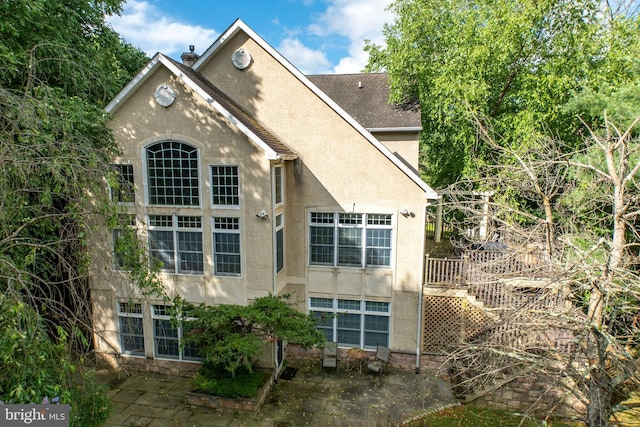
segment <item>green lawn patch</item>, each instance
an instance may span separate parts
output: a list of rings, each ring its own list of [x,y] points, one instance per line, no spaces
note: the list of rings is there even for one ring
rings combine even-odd
[[[575,427],[579,425],[574,423],[553,422],[543,423],[543,421],[528,417],[520,414],[469,405],[461,405],[444,409],[440,411],[432,413],[408,425],[408,427],[467,427],[471,426],[478,427],[514,427],[518,426],[527,427],[539,427],[543,426],[564,427]]]

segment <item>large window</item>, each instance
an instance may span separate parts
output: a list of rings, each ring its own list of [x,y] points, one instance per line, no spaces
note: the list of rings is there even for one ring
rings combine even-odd
[[[163,305],[152,305],[152,313],[154,337],[154,353],[156,358],[174,359],[183,360],[201,360],[196,347],[192,345],[186,345],[181,350],[180,344],[186,329],[184,326],[175,327],[172,323],[169,311],[171,307]]]
[[[387,214],[333,213],[321,212],[311,212],[310,217],[309,237],[310,241],[309,254],[309,264],[314,265],[342,266],[353,267],[390,267],[391,263],[392,233],[392,215]]]
[[[200,274],[204,272],[201,217],[195,216],[161,215],[149,215],[149,248],[152,259],[161,262],[161,270],[173,273],[184,274]]]
[[[211,175],[212,203],[215,206],[239,206],[239,181],[238,166],[232,165],[210,165]]]
[[[198,153],[196,148],[184,143],[173,141],[165,141],[146,148],[148,191],[149,204],[154,205],[185,206],[199,206],[199,186]]]
[[[379,345],[389,346],[390,304],[386,302],[320,298],[310,297],[309,312],[316,320],[319,329],[325,333],[327,341],[335,341],[344,346],[370,348],[374,348]]]
[[[240,276],[241,271],[240,227],[238,218],[232,217],[213,217],[213,239],[214,261],[214,274],[220,276]]]
[[[117,203],[131,203],[135,202],[134,180],[133,165],[129,164],[115,164],[114,167],[116,175],[116,181],[113,186],[110,187],[112,200]]]
[[[144,343],[144,335],[143,324],[142,305],[139,303],[132,303],[120,302],[118,305],[118,311],[121,353],[123,354],[141,356],[145,356]]]

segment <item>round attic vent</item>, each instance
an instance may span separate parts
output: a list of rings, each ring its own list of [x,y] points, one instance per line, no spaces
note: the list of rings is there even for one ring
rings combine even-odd
[[[174,101],[176,97],[175,91],[170,86],[165,83],[158,86],[154,94],[155,99],[158,104],[164,107],[170,106]]]
[[[235,51],[232,55],[232,61],[235,67],[241,70],[245,69],[251,64],[252,58],[248,51],[242,48]]]

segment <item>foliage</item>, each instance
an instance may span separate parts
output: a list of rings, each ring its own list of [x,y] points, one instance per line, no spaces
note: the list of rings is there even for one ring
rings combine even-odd
[[[516,258],[532,260],[544,267],[544,273],[531,280],[531,290],[536,290],[535,298],[528,298],[521,304],[501,308],[500,316],[450,354],[451,361],[458,360],[460,386],[474,389],[500,377],[529,375],[550,378],[558,385],[569,390],[585,404],[587,411],[584,420],[590,427],[606,425],[612,412],[624,409],[616,404],[634,387],[638,386],[637,364],[640,353],[640,331],[637,321],[640,316],[640,278],[637,261],[640,247],[636,225],[640,217],[640,141],[635,131],[635,122],[622,131],[604,117],[604,129],[590,131],[581,146],[570,149],[564,142],[551,138],[538,139],[537,149],[525,153],[493,143],[491,134],[482,134],[501,156],[501,163],[482,166],[482,181],[464,181],[460,192],[452,191],[450,199],[452,209],[465,211],[470,222],[459,224],[463,230],[484,220],[487,210],[470,199],[474,194],[468,188],[495,188],[497,193],[488,204],[491,226],[499,230],[504,242]],[[552,297],[557,292],[566,295],[571,305],[557,304]],[[504,279],[498,274],[484,278],[489,282]],[[511,197],[501,197],[499,189],[508,189]]]
[[[192,344],[199,348],[199,353],[209,365],[222,367],[234,376],[240,367],[252,371],[254,358],[262,354],[267,342],[276,342],[279,338],[306,347],[323,344],[324,336],[318,330],[314,319],[289,306],[281,297],[267,296],[257,299],[246,306],[230,305],[207,306],[203,304],[187,311],[189,317],[183,320],[189,331],[185,336],[182,345]]]
[[[104,193],[104,181],[110,168],[109,159],[119,150],[105,124],[107,119],[103,107],[146,61],[144,54],[121,40],[105,21],[106,14],[117,13],[123,2],[119,0],[12,0],[0,2],[0,161],[0,293],[2,297],[2,354],[0,374],[3,398],[17,402],[38,402],[45,397],[57,397],[83,411],[74,415],[73,425],[97,425],[106,416],[107,400],[82,368],[84,355],[91,347],[86,335],[91,334],[86,242],[91,230],[86,219],[97,213],[113,215],[114,210]]]
[[[581,124],[575,113],[584,113],[588,103],[590,115],[582,115],[588,124],[600,123],[601,107],[611,105],[612,98],[637,98],[637,94],[620,88],[637,80],[637,65],[638,17],[601,9],[602,2],[595,0],[546,0],[542,1],[484,0],[397,0],[390,7],[397,17],[394,23],[384,28],[386,47],[368,44],[369,70],[386,70],[390,76],[392,101],[407,105],[420,104],[423,118],[421,168],[428,181],[437,188],[452,183],[459,177],[474,175],[478,163],[495,163],[494,153],[477,134],[477,126],[489,125],[501,136],[500,144],[521,148],[525,152],[541,135],[553,135],[572,145],[581,142]],[[604,99],[600,105],[593,104],[588,96]],[[476,116],[486,118],[489,123],[475,121]],[[627,111],[619,105],[621,115]]]
[[[16,304],[13,300],[4,296],[0,296],[0,401],[7,403],[40,403],[48,399],[55,399],[64,404],[69,404],[73,407],[71,426],[95,426],[106,420],[111,408],[108,398],[104,395],[104,390],[88,372],[82,372],[82,367],[73,361],[74,357],[70,352],[67,341],[68,337],[62,328],[58,328],[58,336],[52,339],[48,334],[38,314],[30,307],[20,303]]]
[[[253,371],[242,367],[238,369],[234,376],[223,367],[217,367],[208,363],[204,363],[198,370],[198,374],[193,381],[194,391],[216,396],[232,398],[243,397],[252,397],[269,376],[269,374],[259,371]]]

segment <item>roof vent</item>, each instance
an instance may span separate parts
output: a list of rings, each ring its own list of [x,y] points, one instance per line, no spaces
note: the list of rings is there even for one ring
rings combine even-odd
[[[363,88],[363,85],[361,81],[358,81],[358,88],[361,89]]]
[[[189,45],[189,52],[186,52],[181,55],[181,57],[183,64],[189,67],[190,67],[196,62],[199,57],[199,55],[194,52],[195,50],[195,46],[193,45]]]

